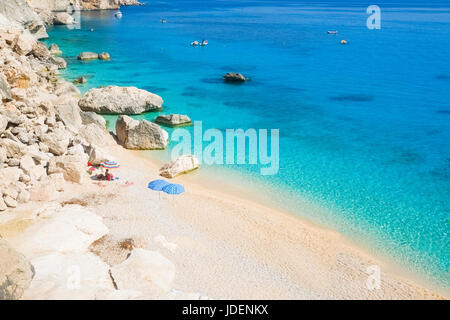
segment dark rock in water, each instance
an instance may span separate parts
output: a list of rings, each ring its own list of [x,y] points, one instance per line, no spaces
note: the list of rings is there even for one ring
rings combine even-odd
[[[338,101],[342,101],[361,102],[366,102],[374,100],[374,96],[373,95],[357,94],[350,94],[348,95],[344,95],[332,97],[331,96],[330,100]]]
[[[73,81],[74,84],[85,84],[87,83],[87,79],[83,76],[82,76],[78,78]]]
[[[192,123],[191,119],[187,116],[185,115],[175,114],[171,114],[169,115],[162,115],[158,116],[155,120],[156,123],[172,127],[179,126],[191,125]]]
[[[110,60],[110,54],[106,52],[100,52],[102,53],[98,54],[98,59],[101,60]]]
[[[223,77],[226,82],[244,82],[247,80],[242,74],[238,73],[227,73],[227,74],[223,76]]]

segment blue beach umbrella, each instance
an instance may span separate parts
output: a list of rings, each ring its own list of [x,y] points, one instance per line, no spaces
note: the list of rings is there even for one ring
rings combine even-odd
[[[151,181],[148,185],[148,188],[157,191],[161,191],[163,187],[164,187],[170,184],[167,181],[159,179]]]
[[[162,191],[168,194],[177,195],[182,193],[185,192],[185,188],[182,185],[178,184],[168,184],[162,188]]]
[[[170,184],[166,181],[161,179],[151,181],[148,185],[148,188],[155,191],[162,191],[162,188]],[[159,192],[159,196],[160,198],[160,194]]]

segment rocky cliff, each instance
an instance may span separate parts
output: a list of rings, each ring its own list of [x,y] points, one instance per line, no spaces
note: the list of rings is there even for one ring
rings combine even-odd
[[[121,6],[132,5],[136,5],[140,4],[138,0],[27,0],[30,6],[34,8],[39,10],[62,11],[66,11],[68,7],[72,4],[84,10],[112,9],[117,9]]]

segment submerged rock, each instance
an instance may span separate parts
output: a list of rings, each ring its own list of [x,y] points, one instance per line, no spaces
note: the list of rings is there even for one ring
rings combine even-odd
[[[162,115],[158,116],[155,120],[156,123],[172,127],[177,126],[191,125],[192,123],[191,119],[187,116],[185,115],[175,114],[171,114],[169,115]]]
[[[122,143],[125,148],[130,149],[165,149],[168,144],[169,140],[168,132],[164,130],[158,125],[146,120],[139,121],[135,120],[130,117],[125,115],[120,115],[116,123],[116,132],[119,142]]]
[[[95,88],[88,91],[79,102],[80,108],[84,111],[91,111],[102,114],[138,114],[152,110],[157,110],[162,108],[163,100],[161,97],[145,90],[139,89],[135,87],[129,87],[110,86],[102,88]]]
[[[226,82],[244,82],[247,80],[242,74],[238,73],[227,73],[227,74],[223,76],[223,77]]]
[[[183,155],[178,158],[166,164],[161,168],[159,172],[161,176],[168,178],[173,178],[178,175],[182,174],[187,173],[196,169],[199,168],[199,161],[195,156],[191,155]]]
[[[98,54],[93,52],[83,52],[76,58],[79,60],[84,60],[82,61],[91,60],[97,60],[98,58]]]
[[[79,77],[72,82],[75,84],[85,84],[87,83],[87,79],[83,76]]]

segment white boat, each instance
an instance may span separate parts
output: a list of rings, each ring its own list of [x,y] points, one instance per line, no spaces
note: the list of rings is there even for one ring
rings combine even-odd
[[[328,31],[328,34],[338,34],[338,31],[336,30],[331,30],[333,31]]]
[[[199,42],[197,41],[193,41],[192,43],[191,41],[191,46],[198,46],[199,44]]]
[[[201,44],[200,45],[200,46],[204,46],[208,45],[208,41],[206,40],[202,40]]]
[[[117,11],[114,15],[115,17],[119,19],[122,18],[123,15],[121,11]]]

